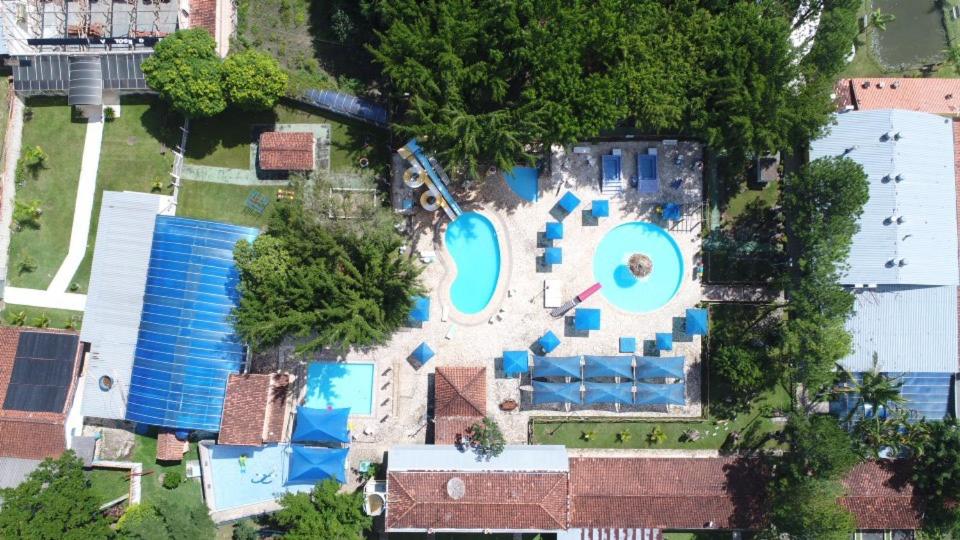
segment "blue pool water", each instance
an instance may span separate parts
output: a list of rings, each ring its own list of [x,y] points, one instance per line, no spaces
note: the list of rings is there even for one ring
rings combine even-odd
[[[351,415],[370,416],[372,412],[374,373],[374,363],[313,362],[308,368],[306,386],[305,406],[312,408],[340,408],[349,407]]]
[[[213,445],[210,449],[211,479],[203,479],[212,483],[213,491],[214,507],[217,511],[271,501],[285,493],[309,491],[313,488],[313,484],[286,484],[289,473],[290,455],[286,452],[287,444],[273,444],[261,447]],[[241,469],[239,457],[246,455],[245,467]]]
[[[536,202],[538,198],[538,180],[539,172],[537,168],[517,166],[513,168],[511,172],[503,174],[504,179],[513,192],[523,199],[530,202]]]
[[[500,251],[496,232],[492,223],[480,214],[471,212],[463,214],[448,226],[445,236],[445,244],[457,267],[457,274],[450,291],[451,300],[457,310],[465,314],[473,314],[482,311],[489,303],[496,289],[500,271]]]
[[[594,254],[594,273],[596,280],[602,284],[601,292],[614,305],[627,311],[639,313],[652,311],[666,304],[676,294],[683,279],[683,260],[679,247],[667,231],[651,223],[633,222],[617,226],[604,236]],[[643,253],[652,260],[653,270],[646,278],[638,279],[628,269],[627,262],[632,253]]]

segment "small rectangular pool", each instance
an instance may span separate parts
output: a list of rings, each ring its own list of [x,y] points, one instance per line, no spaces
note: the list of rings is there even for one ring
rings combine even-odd
[[[308,368],[306,386],[305,406],[312,408],[350,408],[350,414],[358,416],[370,416],[373,411],[374,377],[374,364],[369,362],[359,363],[350,363],[321,361],[311,363]]]
[[[220,511],[272,501],[287,493],[310,491],[314,484],[287,484],[286,479],[289,473],[290,457],[286,450],[289,444],[275,444],[260,447],[213,445],[209,447],[210,457],[211,478],[203,480],[213,487],[213,509]],[[241,466],[241,455],[245,457]]]

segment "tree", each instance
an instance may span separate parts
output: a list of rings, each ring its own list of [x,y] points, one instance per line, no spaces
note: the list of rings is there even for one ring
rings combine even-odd
[[[16,175],[18,182],[22,183],[28,175],[36,180],[39,171],[46,168],[47,155],[43,149],[38,145],[36,146],[26,147],[23,152],[17,163],[16,171]]]
[[[222,81],[223,91],[228,102],[243,110],[251,111],[268,110],[273,108],[279,98],[285,93],[288,81],[287,75],[276,60],[268,54],[253,49],[249,49],[230,55],[222,64]]]
[[[888,23],[895,21],[896,17],[892,14],[886,13],[879,8],[871,11],[869,18],[869,25],[880,31],[886,31]]]
[[[652,445],[657,445],[661,444],[666,441],[667,437],[665,433],[659,425],[654,425],[650,432],[648,433],[646,438],[648,443]]]
[[[28,273],[32,272],[36,270],[38,266],[36,259],[32,256],[26,253],[23,253],[18,264],[18,270],[20,274]]]
[[[873,418],[880,420],[880,408],[899,408],[907,401],[901,394],[903,381],[886,375],[878,371],[878,354],[873,352],[873,363],[871,369],[862,373],[859,382],[853,374],[844,367],[840,366],[840,381],[846,385],[841,389],[841,393],[851,393],[857,396],[855,404],[849,411],[845,422],[849,422],[860,408],[866,405],[870,406],[873,412]]]
[[[617,441],[624,444],[630,441],[632,437],[631,433],[628,429],[624,429],[617,433]]]
[[[26,312],[22,310],[20,310],[11,314],[9,321],[11,325],[21,327],[25,325],[27,317]]]
[[[177,110],[189,117],[206,117],[216,115],[224,110],[227,104],[221,84],[221,61],[216,52],[216,43],[205,29],[196,29],[180,30],[162,39],[156,46],[153,54],[143,62],[142,67],[147,84],[156,91]]]
[[[232,535],[232,540],[259,540],[259,535],[255,527],[247,520],[242,520],[234,524]]]
[[[51,320],[49,316],[44,312],[34,318],[33,322],[33,326],[40,328],[45,328],[49,327]]]
[[[788,534],[791,540],[848,540],[854,533],[856,526],[853,516],[844,508],[838,504],[838,499],[843,493],[842,485],[838,481],[813,478],[806,478],[784,491],[774,501],[770,518],[777,531]]]
[[[505,445],[505,439],[499,426],[492,418],[486,417],[481,421],[472,424],[466,431],[471,446],[479,458],[488,459],[500,455],[504,449]]]
[[[354,30],[354,25],[352,20],[349,15],[344,10],[337,8],[334,12],[331,17],[330,27],[335,39],[340,43],[344,43],[347,41]]]
[[[0,537],[42,540],[83,540],[91,538],[106,538],[110,536],[109,526],[99,511],[99,504],[83,471],[83,462],[69,449],[56,460],[47,458],[18,487],[0,490],[3,503],[0,507]]]
[[[340,484],[332,480],[326,480],[317,484],[310,493],[287,493],[280,498],[281,509],[272,517],[273,523],[284,532],[283,538],[290,540],[338,539],[347,540],[364,540],[366,531],[372,527],[372,518],[364,513],[362,507],[363,496],[361,492],[339,493]]]
[[[927,423],[923,430],[914,434],[914,466],[911,479],[923,502],[926,510],[924,525],[926,530],[939,534],[960,534],[960,508],[956,505],[960,497],[960,424],[954,419],[944,421]]]
[[[164,488],[169,489],[174,489],[178,487],[182,482],[182,478],[179,471],[170,471],[166,473],[165,472],[162,484]]]
[[[203,504],[194,504],[187,508],[167,497],[160,497],[150,503],[137,505],[127,511],[118,523],[117,536],[122,539],[139,540],[163,540],[173,538],[189,540],[204,540],[215,536],[215,527]]]
[[[763,359],[759,351],[752,350],[742,346],[727,346],[719,349],[711,358],[711,369],[724,381],[729,385],[732,397],[738,402],[749,403],[767,386],[767,375],[764,370]]]
[[[24,226],[28,226],[32,228],[40,228],[40,219],[43,213],[42,204],[40,200],[34,199],[26,202],[15,201],[13,220],[19,229]]]
[[[838,480],[850,470],[860,461],[849,434],[840,426],[836,418],[830,415],[820,415],[806,416],[802,414],[792,414],[783,430],[791,450],[785,453],[782,463],[782,473],[789,483],[796,483],[808,477]]]

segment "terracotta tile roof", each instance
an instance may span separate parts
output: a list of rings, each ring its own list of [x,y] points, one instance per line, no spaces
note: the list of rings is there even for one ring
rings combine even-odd
[[[231,374],[228,380],[221,424],[221,429],[217,439],[220,444],[257,446],[269,442],[277,442],[281,440],[286,413],[286,401],[289,378],[286,374]]]
[[[955,114],[960,112],[960,79],[919,78],[859,78],[848,80],[853,103],[858,110],[881,109],[901,109],[919,111],[937,114]]]
[[[315,138],[312,133],[304,132],[266,132],[260,135],[258,154],[259,158],[259,167],[264,170],[313,170],[315,166],[314,152],[315,148]]]
[[[711,526],[721,528],[754,528],[762,525],[764,506],[762,499],[764,480],[755,462],[732,458],[573,458],[571,462],[570,483],[571,505],[570,527],[664,528],[697,529]]]
[[[915,496],[913,486],[908,483],[910,475],[909,462],[899,461],[894,463],[882,462],[867,462],[858,465],[842,480],[848,494],[839,501],[853,514],[860,529],[920,529],[922,512],[919,498]]]
[[[189,443],[186,441],[178,441],[173,430],[161,430],[158,434],[157,442],[156,457],[156,461],[181,461],[184,453],[189,449]]]
[[[203,28],[216,38],[217,0],[190,0],[190,26],[193,28]]]
[[[459,434],[486,415],[486,369],[465,367],[437,367],[435,377],[434,440],[435,444],[454,444]]]
[[[387,529],[435,529],[548,530],[565,529],[568,525],[568,476],[563,473],[486,472],[390,472],[387,479],[388,484]],[[449,484],[453,478],[459,478],[464,486],[462,498],[454,499],[449,494]]]

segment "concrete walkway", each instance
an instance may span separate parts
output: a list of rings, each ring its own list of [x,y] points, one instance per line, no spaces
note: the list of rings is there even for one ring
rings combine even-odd
[[[96,184],[104,126],[102,116],[88,120],[84,145],[70,240],[68,252],[64,260],[47,289],[50,293],[62,293],[66,291],[83,260],[86,252],[96,190]]]
[[[50,309],[60,309],[78,311],[83,311],[85,307],[86,295],[71,293],[13,287],[7,286],[4,291],[3,301],[7,304],[22,305]]]
[[[0,187],[0,279],[5,283],[7,279],[8,265],[8,256],[15,190],[15,177],[16,165],[21,152],[24,102],[16,96],[11,87],[9,91],[11,95],[9,113],[3,145],[3,160],[2,183]]]

